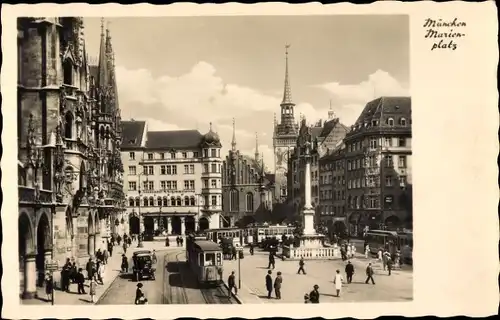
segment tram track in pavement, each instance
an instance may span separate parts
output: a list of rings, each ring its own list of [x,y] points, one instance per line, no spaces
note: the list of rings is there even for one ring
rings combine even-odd
[[[223,290],[223,286],[219,285],[215,287],[204,287],[199,284],[187,263],[178,258],[185,252],[177,252],[165,255],[164,260],[165,264],[164,271],[164,279],[162,299],[162,304],[235,304],[237,303],[232,296],[229,296],[227,290]],[[195,290],[188,294],[188,288]],[[186,276],[188,270],[190,274]]]

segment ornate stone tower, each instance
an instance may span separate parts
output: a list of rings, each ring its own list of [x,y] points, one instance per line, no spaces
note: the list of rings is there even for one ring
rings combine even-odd
[[[276,197],[279,202],[286,200],[287,194],[287,164],[290,153],[295,146],[298,135],[298,126],[295,122],[294,115],[294,108],[295,104],[292,101],[291,88],[289,79],[288,58],[288,49],[291,45],[286,45],[285,49],[285,75],[283,99],[280,105],[281,111],[280,123],[277,122],[275,117],[273,139],[274,161],[275,167]]]

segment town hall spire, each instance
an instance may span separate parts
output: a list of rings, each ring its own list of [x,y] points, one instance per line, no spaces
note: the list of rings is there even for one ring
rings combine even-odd
[[[256,140],[255,155],[255,161],[257,162],[259,161],[259,157],[260,153],[259,155],[258,142],[258,134],[256,131]]]
[[[283,99],[281,105],[289,105],[293,104],[292,99],[291,92],[291,88],[289,78],[288,57],[288,48],[289,50],[290,46],[288,43],[285,47],[285,73],[284,90]]]
[[[236,152],[236,142],[235,125],[235,120],[233,117],[233,135],[231,144],[232,148],[231,148],[233,152]]]

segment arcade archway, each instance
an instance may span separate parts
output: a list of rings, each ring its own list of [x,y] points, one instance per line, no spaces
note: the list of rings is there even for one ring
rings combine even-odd
[[[187,216],[185,219],[185,230],[186,234],[193,233],[196,231],[196,225],[195,220],[193,216]]]
[[[401,220],[396,216],[392,215],[392,216],[387,217],[385,221],[385,224],[387,228],[397,228],[401,226]]]
[[[129,219],[129,234],[134,234],[136,235],[140,233],[140,220],[138,216],[132,215]]]
[[[176,235],[180,235],[181,233],[181,221],[180,217],[176,216],[173,216],[171,222],[171,228],[172,232],[171,233]]]
[[[347,230],[346,226],[343,222],[339,221],[335,221],[337,222],[334,222],[332,227],[333,229],[333,233],[339,236],[339,237],[344,238],[347,234]]]
[[[44,283],[46,253],[49,249],[51,244],[50,224],[46,214],[42,212],[37,228],[37,242],[36,261],[36,265],[38,276],[38,286],[43,287]]]
[[[205,230],[209,229],[209,222],[207,218],[205,217],[203,217],[199,219],[199,229],[202,233]]]
[[[21,271],[24,269],[24,259],[26,255],[34,252],[33,232],[30,221],[28,217],[25,213],[22,213],[19,218],[18,225],[19,231],[18,235],[19,253],[19,260]]]

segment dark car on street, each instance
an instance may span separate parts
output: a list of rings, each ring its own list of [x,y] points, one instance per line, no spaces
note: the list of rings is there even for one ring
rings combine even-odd
[[[153,261],[153,253],[148,250],[135,251],[132,258],[133,262],[133,278],[135,281],[139,281],[145,278],[152,279],[150,280],[155,280],[155,274],[156,270],[155,265]]]

